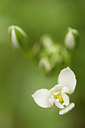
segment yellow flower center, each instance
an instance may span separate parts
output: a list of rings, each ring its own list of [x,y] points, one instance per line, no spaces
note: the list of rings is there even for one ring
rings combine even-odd
[[[58,92],[54,92],[53,95],[54,97],[58,99],[61,104],[63,102],[63,98],[61,93],[60,92],[59,90]]]

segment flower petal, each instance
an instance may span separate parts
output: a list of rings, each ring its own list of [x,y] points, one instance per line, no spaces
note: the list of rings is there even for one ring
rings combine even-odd
[[[58,83],[67,87],[68,87],[70,92],[68,93],[71,94],[74,92],[76,85],[76,80],[74,72],[68,67],[64,69],[60,72],[58,79]]]
[[[64,107],[60,102],[56,100],[55,103],[55,105],[59,108],[64,108]]]
[[[52,95],[49,99],[49,103],[52,105],[54,105],[55,101],[55,100]]]
[[[64,103],[61,105],[65,105],[68,106],[69,104],[69,98],[65,93],[61,92],[63,99]]]
[[[76,104],[72,103],[70,105],[65,108],[60,110],[59,113],[61,115],[65,114],[66,113],[71,110],[71,109],[75,107],[75,105]]]
[[[49,90],[47,89],[39,89],[41,90],[37,90],[32,96],[34,100],[36,103],[37,104],[41,107],[47,108],[52,106],[51,105],[49,102],[49,96],[50,98]]]
[[[12,35],[11,40],[12,42],[15,47],[17,48],[21,47],[19,45],[19,43],[17,39],[16,34],[13,26],[11,37]]]
[[[61,91],[63,87],[63,85],[59,84],[56,85],[52,88],[50,90],[50,94],[52,94],[54,92]]]
[[[70,93],[69,88],[64,86],[62,89],[62,92],[70,94],[68,93]]]

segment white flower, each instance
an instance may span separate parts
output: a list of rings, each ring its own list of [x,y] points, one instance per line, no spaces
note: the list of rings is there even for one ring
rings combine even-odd
[[[65,38],[65,45],[67,49],[72,50],[77,46],[77,45],[79,34],[77,30],[72,28],[68,28]]]
[[[27,48],[28,50],[28,38],[26,33],[18,26],[13,25],[11,26],[10,26],[8,30],[9,36],[9,38],[12,44],[15,48],[21,48],[26,50]]]
[[[76,80],[74,72],[68,67],[64,69],[60,72],[60,73],[58,77],[58,84],[56,85],[51,89],[50,90],[46,89],[40,89],[35,92],[32,96],[34,100],[36,103],[37,104],[41,107],[48,108],[53,106],[54,105],[59,108],[60,108],[59,114],[61,115],[66,113],[72,109],[75,105],[74,103],[70,103],[70,100],[68,95],[66,94],[70,94],[69,95],[73,93],[75,89],[76,85]]]

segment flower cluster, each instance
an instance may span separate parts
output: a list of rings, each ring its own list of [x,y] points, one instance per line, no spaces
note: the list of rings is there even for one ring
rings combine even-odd
[[[70,63],[70,54],[66,48],[61,45],[57,43],[54,43],[54,42],[50,36],[49,35],[45,35],[41,37],[40,41],[40,45],[39,58],[39,67],[43,69],[46,73],[49,73],[53,68],[54,70],[55,66],[59,66],[58,65],[63,63],[66,64]]]
[[[14,25],[11,25],[8,30],[9,34],[9,38],[13,46],[18,49],[21,49],[26,52],[29,57],[30,58],[34,58],[36,55],[36,59],[38,59],[39,67],[43,68],[46,73],[48,73],[53,70],[56,66],[63,63],[64,64],[69,64],[71,51],[75,49],[78,43],[79,34],[78,31],[72,28],[68,28],[66,32],[64,41],[64,45],[59,44],[55,43],[49,35],[45,35],[41,37],[40,42],[40,46],[39,44],[35,44],[29,51],[29,47],[28,43],[29,43],[27,34],[19,27]],[[60,115],[62,115],[66,113],[72,109],[75,105],[74,103],[70,103],[70,101],[69,96],[74,92],[76,85],[76,80],[74,72],[68,67],[61,71],[58,77],[58,84],[56,85],[51,89],[50,90],[46,89],[40,89],[35,92],[32,96],[36,104],[40,106],[41,107],[48,108],[53,106],[54,105],[60,109],[59,112]]]
[[[10,26],[8,30],[9,34],[9,38],[13,46],[18,49],[21,49],[27,53],[28,58],[34,59],[35,56],[36,60],[38,60],[39,67],[43,69],[45,73],[49,73],[50,72],[57,66],[61,64],[64,64],[69,65],[71,61],[71,57],[72,50],[74,50],[77,45],[79,35],[78,31],[72,28],[68,28],[66,32],[64,42],[64,46],[63,44],[55,43],[52,38],[48,35],[45,35],[40,38],[40,45],[38,42],[37,46],[35,43],[34,45],[31,49],[30,51],[29,47],[29,43],[27,34],[19,27],[14,25],[13,25],[11,26]],[[70,50],[71,52],[69,52]]]
[[[74,103],[70,103],[70,100],[68,94],[70,95],[74,92],[76,85],[76,80],[74,72],[68,67],[64,69],[60,72],[60,73],[58,77],[58,84],[56,85],[51,89],[50,90],[46,89],[40,89],[35,92],[32,96],[36,104],[40,106],[41,107],[48,108],[53,106],[54,105],[60,109],[59,114],[62,115],[66,113],[72,109],[75,105]]]

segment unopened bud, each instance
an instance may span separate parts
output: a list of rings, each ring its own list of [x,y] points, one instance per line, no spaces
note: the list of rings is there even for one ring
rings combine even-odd
[[[43,35],[40,40],[41,46],[45,48],[48,48],[52,46],[53,45],[53,41],[51,37],[49,36],[51,35]]]
[[[77,47],[79,37],[79,33],[76,29],[70,28],[68,28],[66,33],[65,40],[64,42],[67,49],[71,50],[75,49],[76,45]]]
[[[20,48],[24,50],[25,51],[29,50],[28,49],[28,37],[26,33],[19,27],[14,25],[10,26],[8,30],[9,34],[9,38],[12,44],[15,48]]]
[[[48,59],[46,58],[41,58],[39,63],[39,67],[44,69],[46,73],[50,72],[52,69],[51,65]]]

